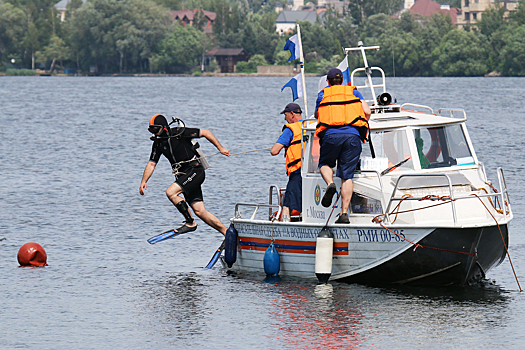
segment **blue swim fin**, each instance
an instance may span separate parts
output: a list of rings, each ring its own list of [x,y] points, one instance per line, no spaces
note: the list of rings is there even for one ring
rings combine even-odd
[[[176,232],[172,229],[173,230],[166,231],[158,235],[152,237],[147,240],[149,242],[147,243],[153,244],[175,237],[183,233]]]
[[[225,239],[220,246],[214,254],[210,261],[206,266],[206,268],[210,269],[213,268],[216,263],[220,257],[221,254],[225,247]]]

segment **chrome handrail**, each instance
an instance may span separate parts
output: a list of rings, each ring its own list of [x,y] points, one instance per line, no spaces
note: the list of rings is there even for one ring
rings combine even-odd
[[[253,207],[255,208],[253,213],[250,219],[248,220],[254,220],[256,214],[259,208],[276,208],[278,209],[277,213],[277,217],[279,217],[281,212],[281,206],[277,205],[256,204],[248,203],[236,203],[235,208],[235,218],[241,218],[241,215],[239,211],[239,207],[242,206]]]
[[[385,211],[384,217],[387,222],[389,222],[389,216],[388,218],[389,209],[391,205],[393,200],[401,200],[395,198],[395,194],[397,190],[400,180],[405,177],[444,177],[447,179],[449,187],[449,192],[450,194],[452,211],[454,224],[455,226],[457,223],[457,217],[455,205],[454,200],[455,200],[453,192],[453,188],[451,178],[446,174],[402,174],[397,180],[393,190],[389,201]]]
[[[430,111],[431,114],[435,114],[432,108],[424,105],[415,104],[411,103],[403,103],[400,108],[402,109],[406,106],[416,107],[419,108],[431,110]]]
[[[438,110],[438,116],[440,116],[447,117],[441,114],[442,111],[448,111],[450,114],[450,116],[448,117],[456,119],[456,117],[454,117],[454,113],[452,112],[456,111],[460,112],[463,114],[463,118],[459,120],[462,121],[466,121],[467,119],[466,112],[462,109],[444,108],[442,108]]]
[[[510,206],[510,196],[509,196],[507,187],[502,168],[498,166],[497,171],[498,181],[500,190],[501,200],[501,208],[503,211],[503,213],[505,221],[507,221],[507,208],[508,206],[509,212],[511,211]],[[507,201],[505,199],[506,197]]]
[[[447,178],[451,202],[451,207],[455,226],[457,223],[457,215],[455,201],[463,199],[468,199],[472,198],[472,194],[466,195],[460,195],[454,196],[452,183],[450,177],[446,174],[405,174],[400,176],[397,180],[384,214],[385,221],[389,223],[389,210],[393,201],[407,200],[410,201],[418,201],[425,197],[409,197],[405,198],[401,197],[395,197],[395,194],[398,188],[401,178],[406,177],[438,177],[438,176]],[[499,186],[501,190],[499,193],[495,193],[477,194],[476,196],[480,198],[500,197],[502,202],[501,206],[503,211],[504,221],[507,222],[507,211],[511,213],[510,200],[502,168],[500,166],[497,170]],[[506,197],[507,202],[504,201]]]
[[[275,187],[278,197],[279,195],[279,207],[280,205],[280,198],[281,192],[280,187],[279,187],[276,185],[270,185],[269,194],[269,205],[273,205],[273,190]],[[269,217],[272,213],[272,208],[269,208]]]

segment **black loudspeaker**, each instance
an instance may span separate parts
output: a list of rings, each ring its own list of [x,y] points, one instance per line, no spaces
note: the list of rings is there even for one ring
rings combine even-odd
[[[384,106],[389,105],[392,101],[392,97],[389,93],[385,92],[378,96],[377,95],[377,100],[378,104]]]

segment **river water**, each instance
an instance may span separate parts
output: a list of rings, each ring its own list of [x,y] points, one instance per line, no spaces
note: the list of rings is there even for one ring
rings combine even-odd
[[[91,77],[0,77],[0,301],[0,349],[186,349],[332,349],[424,349],[521,349],[525,343],[525,322],[521,316],[525,305],[525,293],[520,293],[508,259],[488,274],[485,284],[462,288],[381,288],[335,282],[319,287],[315,282],[284,278],[277,282],[256,274],[231,274],[217,266],[211,270],[203,268],[221,242],[221,236],[198,219],[198,231],[151,246],[146,241],[150,236],[179,225],[183,219],[163,194],[172,179],[169,163],[163,158],[149,182],[145,197],[138,194],[139,183],[151,149],[147,125],[151,116],[158,113],[182,118],[189,126],[208,129],[233,153],[270,148],[280,134],[284,119],[279,113],[291,99],[290,90],[279,91],[290,78],[266,77],[131,78]],[[520,227],[525,226],[522,179],[524,172],[523,149],[525,141],[525,78],[394,78],[386,82],[399,101],[427,105],[433,108],[463,108],[467,112],[469,133],[491,180],[496,181],[495,168],[504,167],[515,217],[510,226],[510,254],[520,282],[525,285],[525,242]],[[203,189],[206,207],[227,225],[237,202],[267,202],[269,184],[286,185],[283,156],[271,157],[268,150],[233,156],[212,156]],[[42,268],[18,268],[17,257],[18,249],[26,242],[37,242],[46,249],[49,266]],[[313,112],[318,78],[307,78],[309,112]],[[200,142],[205,154],[217,152],[205,139]]]

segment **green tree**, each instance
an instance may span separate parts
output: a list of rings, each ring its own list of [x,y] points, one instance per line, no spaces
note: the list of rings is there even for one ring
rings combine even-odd
[[[263,66],[268,64],[263,55],[257,54],[252,56],[251,56],[248,62],[238,62],[236,67],[236,71],[240,73],[252,73],[257,72],[257,66]]]
[[[39,33],[37,27],[34,22],[30,19],[26,32],[22,41],[23,45],[26,49],[26,50],[30,52],[31,56],[31,69],[35,69],[35,53],[41,45],[39,39]]]
[[[479,76],[488,73],[489,69],[485,61],[488,51],[485,38],[481,35],[474,32],[467,32],[457,29],[453,29],[444,37],[440,45],[432,53],[434,60],[432,67],[435,75],[441,76]]]
[[[514,11],[509,14],[509,18],[512,24],[514,24],[518,26],[523,25],[525,24],[525,1],[520,1],[515,11]]]
[[[37,61],[44,63],[47,61],[51,60],[50,72],[52,73],[54,69],[56,61],[62,61],[69,58],[70,54],[69,49],[66,45],[63,39],[59,38],[59,37],[55,35],[51,37],[50,42],[42,51],[36,51],[36,57]]]
[[[22,59],[24,67],[30,67],[34,70],[35,58],[35,52],[48,44],[50,37],[54,34],[60,34],[60,19],[56,15],[56,10],[54,6],[56,2],[53,0],[8,0],[11,4],[23,10],[25,14],[26,18],[24,22],[27,27],[22,43],[24,49],[22,53]]]
[[[379,65],[384,70],[386,75],[407,76],[419,75],[421,71],[421,56],[422,52],[420,48],[420,43],[417,37],[412,33],[398,33],[394,35],[388,34],[382,34],[379,38],[378,43],[381,49],[373,54],[373,59],[374,65]]]
[[[502,6],[498,7],[493,7],[489,8],[483,12],[481,19],[477,21],[476,25],[479,30],[483,35],[488,36],[500,29],[501,27],[507,25],[504,17],[506,9]]]
[[[78,10],[68,25],[70,43],[73,49],[78,54],[83,70],[91,65],[97,65],[102,67],[104,71],[110,72],[119,71],[142,71],[148,68],[149,60],[156,51],[158,43],[166,36],[173,21],[168,10],[147,0],[89,0]]]
[[[525,76],[525,24],[516,28],[513,33],[509,38],[507,43],[501,51],[500,58],[500,63],[499,67],[502,74],[512,76]]]
[[[484,11],[481,19],[477,22],[476,26],[480,33],[487,37],[490,49],[486,61],[490,70],[496,70],[499,63],[499,56],[511,33],[509,30],[509,26],[505,16],[505,8],[500,5],[495,7],[492,7]]]
[[[422,27],[420,39],[420,70],[418,75],[423,76],[433,76],[432,65],[434,58],[431,53],[439,46],[441,41],[449,31],[453,29],[451,17],[449,15],[441,14],[435,14],[424,20]]]
[[[381,14],[391,15],[400,9],[402,4],[403,4],[403,0],[349,0],[349,10],[350,14],[357,24],[360,24],[367,18],[374,15]]]
[[[3,62],[7,62],[14,58],[20,61],[22,48],[22,40],[24,36],[26,19],[24,12],[20,9],[13,6],[12,4],[6,3],[5,4],[0,2],[0,64]]]
[[[153,56],[151,60],[151,64],[153,71],[161,71],[169,73],[180,73],[189,72],[196,64],[202,53],[202,49],[203,33],[197,29],[190,26],[183,27],[181,26],[176,26],[173,32],[164,39],[159,46],[159,53]]]
[[[362,42],[372,43],[384,33],[393,33],[395,30],[395,20],[391,17],[385,14],[376,14],[378,15],[373,15],[367,18],[359,28],[358,32],[358,36]]]
[[[307,21],[300,21],[301,34],[303,51],[306,54],[311,52],[315,52],[325,59],[331,59],[335,55],[339,56],[342,60],[342,51],[340,42],[334,37],[334,35],[318,23],[314,25]]]
[[[355,29],[353,23],[353,19],[350,15],[346,16],[342,13],[334,10],[332,7],[328,7],[323,17],[323,25],[325,29],[329,32],[340,42],[343,47],[347,47],[354,46],[357,42],[357,38],[355,33]]]
[[[67,20],[73,17],[76,11],[77,10],[83,5],[83,1],[81,0],[70,0],[66,6],[66,7],[65,19]]]

